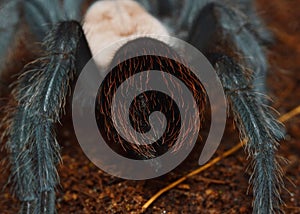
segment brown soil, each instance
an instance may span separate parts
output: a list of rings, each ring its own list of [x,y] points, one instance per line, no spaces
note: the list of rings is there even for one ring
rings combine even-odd
[[[63,164],[60,168],[61,184],[57,196],[57,203],[58,213],[140,213],[142,205],[159,190],[197,167],[197,152],[192,153],[188,159],[175,170],[159,178],[143,181],[135,181],[125,180],[113,177],[103,172],[93,165],[84,155],[73,136],[70,126],[65,129],[60,141],[63,145],[62,154]],[[234,155],[225,159],[205,172],[188,179],[182,184],[163,195],[148,209],[145,213],[251,213],[252,196],[251,191],[247,194],[249,175],[246,171],[248,162],[245,153],[241,150]],[[271,66],[268,81],[275,108],[281,113],[285,113],[300,104],[300,77],[298,73],[300,69],[300,0],[277,0],[271,1],[259,0],[257,5],[260,15],[264,17],[268,26],[274,33],[276,40],[275,44],[270,47],[269,56]],[[286,140],[281,142],[279,154],[288,159],[290,163],[283,167],[286,186],[287,190],[282,191],[282,197],[286,203],[284,210],[288,213],[300,213],[300,180],[299,176],[300,170],[300,116],[286,122],[287,134]],[[10,194],[6,188],[0,195],[0,213],[16,213],[18,203]],[[236,131],[229,125],[224,138],[216,154],[219,155],[239,142]],[[4,174],[0,179],[0,187],[4,186],[8,175]]]

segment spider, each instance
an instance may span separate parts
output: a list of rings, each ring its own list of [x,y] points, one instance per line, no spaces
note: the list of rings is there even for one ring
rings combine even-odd
[[[55,127],[64,112],[66,101],[73,88],[71,87],[85,65],[99,49],[121,38],[128,38],[133,35],[143,37],[143,34],[172,35],[183,39],[201,51],[212,64],[222,84],[232,113],[242,138],[247,139],[246,151],[253,161],[251,181],[253,188],[253,213],[267,213],[282,212],[281,205],[280,190],[283,184],[276,154],[278,143],[284,136],[284,128],[275,118],[274,112],[268,105],[268,101],[261,94],[268,93],[265,81],[268,65],[265,54],[265,46],[272,41],[272,36],[266,29],[257,14],[251,0],[230,1],[206,0],[136,0],[95,1],[87,0],[62,0],[30,0],[16,1],[1,1],[0,6],[2,17],[0,29],[1,79],[0,85],[2,98],[12,93],[3,116],[2,125],[4,132],[2,139],[5,143],[11,167],[10,179],[13,193],[21,202],[20,213],[55,213],[55,189],[59,182],[56,168],[60,160],[60,147],[55,137]],[[98,66],[109,64],[117,50],[102,58],[94,58]],[[12,89],[8,87],[12,80],[12,75],[21,72],[18,78],[12,85]],[[166,41],[162,41],[167,46],[173,46]],[[124,42],[120,47],[126,46]]]

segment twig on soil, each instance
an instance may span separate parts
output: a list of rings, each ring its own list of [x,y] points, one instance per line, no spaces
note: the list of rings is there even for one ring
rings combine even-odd
[[[239,144],[228,150],[224,153],[218,157],[213,159],[213,160],[186,175],[172,183],[167,186],[159,191],[153,196],[144,204],[142,208],[142,212],[145,212],[150,205],[158,198],[164,193],[175,187],[190,177],[191,177],[213,166],[220,161],[225,158],[233,154],[243,147],[246,143],[246,140],[242,140]],[[300,106],[297,107],[291,111],[283,115],[279,118],[279,121],[284,122],[285,122],[296,116],[300,113]]]
[[[298,210],[300,210],[300,207],[286,206],[287,209]]]
[[[225,181],[213,179],[203,177],[200,177],[196,179],[202,181],[203,181],[209,184],[213,183],[216,184],[223,184],[223,185],[228,183],[229,182]]]
[[[299,114],[300,114],[300,106],[299,106],[295,108],[289,112],[281,116],[279,119],[281,122],[285,122],[291,119]]]

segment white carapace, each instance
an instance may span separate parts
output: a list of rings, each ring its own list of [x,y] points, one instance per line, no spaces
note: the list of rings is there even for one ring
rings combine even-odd
[[[168,43],[168,38],[169,34],[165,26],[162,24],[155,18],[146,11],[143,7],[133,0],[108,0],[104,1],[97,1],[89,8],[85,16],[83,27],[92,53],[97,65],[101,67],[105,67],[109,65],[116,51],[123,45],[129,41],[139,37],[145,36],[155,38],[161,41]]]

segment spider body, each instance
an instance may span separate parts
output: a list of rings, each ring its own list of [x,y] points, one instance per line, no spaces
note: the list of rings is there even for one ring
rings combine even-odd
[[[55,137],[55,126],[59,121],[69,94],[72,90],[71,86],[85,65],[98,50],[121,38],[125,38],[118,47],[123,47],[129,41],[146,34],[158,35],[172,35],[180,37],[202,51],[214,67],[222,84],[236,123],[242,137],[248,139],[247,150],[253,161],[253,174],[251,178],[254,192],[253,213],[266,213],[281,212],[281,201],[279,193],[282,183],[280,171],[275,154],[278,142],[284,137],[283,126],[276,120],[265,99],[257,93],[266,93],[265,76],[268,68],[263,45],[271,41],[271,37],[257,16],[251,1],[245,0],[226,4],[220,1],[169,0],[165,1],[131,0],[98,2],[88,10],[86,16],[82,15],[82,8],[91,1],[59,1],[28,0],[5,2],[2,6],[13,19],[3,23],[1,34],[7,39],[0,41],[0,54],[4,60],[1,61],[1,93],[3,97],[8,91],[7,86],[13,73],[21,73],[11,93],[14,101],[10,102],[7,112],[3,117],[4,136],[11,166],[11,180],[14,194],[21,202],[20,213],[55,213],[55,190],[59,179],[55,167],[60,161],[60,147]],[[11,61],[19,57],[14,51],[21,47],[25,32],[33,37],[26,37],[28,43],[26,47],[31,56],[27,58],[25,53],[19,53],[25,60],[19,65],[10,66]],[[114,51],[94,60],[100,67],[108,65],[118,50]],[[143,96],[138,102],[139,109],[145,104]],[[174,45],[162,40],[169,48]],[[201,87],[194,87],[202,92]],[[78,21],[84,21],[82,26]],[[42,42],[41,46],[35,42]],[[8,51],[10,46],[15,47]],[[24,63],[28,63],[23,69]]]

